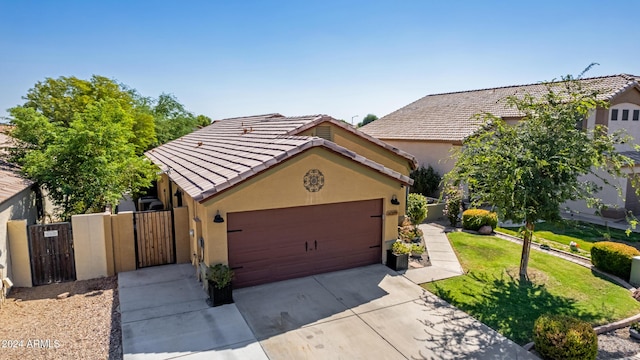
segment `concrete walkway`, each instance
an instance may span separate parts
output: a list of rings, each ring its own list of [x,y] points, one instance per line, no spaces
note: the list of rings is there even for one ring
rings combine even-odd
[[[124,359],[325,359],[329,358],[368,359],[537,359],[521,347],[397,273],[380,264],[234,290],[235,303],[210,309],[205,302],[206,295],[195,278],[195,270],[188,264],[155,267],[119,274]]]
[[[403,275],[416,284],[420,284],[444,279],[461,275],[464,273],[457,257],[445,233],[444,228],[431,224],[422,224],[418,226],[423,231],[425,243],[430,259],[432,265],[423,268],[415,269],[409,269]]]

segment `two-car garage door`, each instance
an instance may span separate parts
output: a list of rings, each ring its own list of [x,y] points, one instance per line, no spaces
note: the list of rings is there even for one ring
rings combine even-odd
[[[228,252],[229,265],[235,272],[234,287],[242,287],[372,264],[381,262],[382,219],[382,200],[368,200],[362,201],[235,213],[228,213]]]

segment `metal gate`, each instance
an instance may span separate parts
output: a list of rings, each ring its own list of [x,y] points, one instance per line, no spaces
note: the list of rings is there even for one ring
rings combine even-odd
[[[137,268],[175,263],[175,247],[173,221],[173,214],[172,210],[165,210],[163,211],[147,211],[134,213],[134,223],[136,248]]]
[[[70,223],[66,222],[64,223],[59,223],[40,225],[33,225],[29,226],[29,245],[32,275],[33,286],[76,280],[76,276],[72,232]]]

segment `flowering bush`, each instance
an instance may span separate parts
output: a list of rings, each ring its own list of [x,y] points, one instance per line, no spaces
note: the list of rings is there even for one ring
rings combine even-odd
[[[462,199],[463,195],[461,190],[454,187],[449,187],[445,192],[445,206],[443,211],[443,215],[447,217],[449,221],[451,226],[454,227],[457,225],[458,219],[462,209]]]

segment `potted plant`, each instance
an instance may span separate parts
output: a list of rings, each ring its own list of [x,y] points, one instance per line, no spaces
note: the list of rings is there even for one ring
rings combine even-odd
[[[396,271],[403,271],[408,269],[408,264],[409,254],[411,251],[411,246],[403,241],[402,240],[398,240],[394,242],[391,249],[387,250],[387,266]]]
[[[629,329],[630,337],[631,337],[637,340],[640,340],[640,323],[636,322],[634,323],[632,323]]]
[[[208,290],[210,306],[218,306],[233,303],[232,290],[232,286],[231,282],[234,276],[233,272],[227,265],[221,264],[210,265],[207,272]]]

